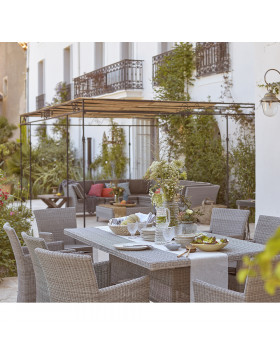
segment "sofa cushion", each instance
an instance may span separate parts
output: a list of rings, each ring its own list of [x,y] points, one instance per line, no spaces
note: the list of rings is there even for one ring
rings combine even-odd
[[[92,184],[92,185],[88,193],[89,196],[92,196],[101,197],[102,191],[104,187],[104,185],[100,183],[101,184]]]
[[[80,184],[76,183],[78,184],[74,184],[72,185],[74,190],[76,194],[78,199],[83,199],[84,197],[84,195],[82,187],[81,188]]]
[[[114,196],[113,191],[113,189],[111,188],[104,188],[103,187],[101,196],[104,197],[112,197]]]
[[[129,182],[129,186],[130,192],[132,195],[141,194],[148,194],[149,192],[149,181],[142,179],[136,179],[134,180],[130,180]]]

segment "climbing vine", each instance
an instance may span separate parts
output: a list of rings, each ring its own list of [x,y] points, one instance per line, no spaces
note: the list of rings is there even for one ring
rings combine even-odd
[[[163,118],[159,121],[162,133],[162,141],[168,148],[167,156],[168,160],[182,158],[188,173],[188,178],[192,180],[207,181],[221,186],[218,199],[219,201],[223,202],[225,198],[226,164],[226,157],[222,146],[220,133],[216,119],[213,115],[189,115],[185,116],[171,116]],[[162,100],[189,101],[191,98],[190,89],[194,82],[193,74],[195,69],[195,52],[191,43],[176,43],[174,49],[164,58],[164,62],[159,66],[155,76],[155,81],[159,85],[155,92],[157,99]]]

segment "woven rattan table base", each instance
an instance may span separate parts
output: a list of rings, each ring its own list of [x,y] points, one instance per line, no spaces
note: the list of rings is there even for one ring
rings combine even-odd
[[[110,255],[109,257],[111,265],[111,284],[116,284],[122,281],[137,278],[148,274],[150,278],[150,300],[156,302],[190,302],[190,267],[183,267],[163,270],[151,271],[140,266],[126,261],[117,257]]]

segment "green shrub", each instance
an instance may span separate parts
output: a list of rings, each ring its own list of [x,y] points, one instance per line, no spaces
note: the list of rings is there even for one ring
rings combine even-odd
[[[21,207],[20,202],[15,202],[15,197],[4,193],[0,190],[0,278],[6,276],[14,276],[17,274],[16,269],[16,265],[14,256],[9,239],[4,229],[3,230],[3,226],[7,221],[14,228],[22,244],[23,244],[21,232],[31,233],[32,212],[23,203]]]

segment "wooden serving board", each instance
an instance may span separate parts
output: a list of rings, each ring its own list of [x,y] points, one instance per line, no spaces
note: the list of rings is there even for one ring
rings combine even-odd
[[[128,204],[114,203],[113,204],[114,206],[121,207],[132,207],[136,206],[136,203]]]

